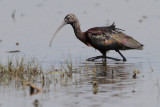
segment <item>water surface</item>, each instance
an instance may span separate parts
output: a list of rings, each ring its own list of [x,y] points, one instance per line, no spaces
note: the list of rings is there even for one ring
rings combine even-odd
[[[150,106],[159,107],[160,103],[159,95],[160,96],[159,80],[160,76],[159,70],[160,60],[159,49],[160,47],[159,42],[160,38],[159,34],[160,16],[159,9],[160,11],[160,1],[158,0],[102,0],[81,0],[77,1],[71,0],[28,0],[0,0],[0,15],[1,13],[0,22],[0,60],[5,63],[8,57],[14,56],[19,56],[36,57],[42,64],[44,68],[50,67],[51,63],[55,63],[57,69],[61,63],[65,63],[64,59],[70,56],[73,62],[74,68],[78,69],[83,68],[82,73],[74,72],[75,78],[69,79],[66,85],[57,83],[55,86],[55,81],[52,81],[50,85],[42,87],[40,83],[36,83],[35,85],[43,89],[42,93],[30,97],[28,86],[24,90],[21,85],[18,89],[12,82],[8,85],[0,84],[0,106],[4,107],[13,106],[11,107],[32,106],[44,107],[47,106],[57,106],[61,107],[66,106],[70,107],[74,106],[81,107],[93,107],[104,106],[121,107],[125,106],[134,107],[139,107]],[[143,44],[144,44],[144,50],[142,51],[137,50],[123,51],[122,52],[127,59],[127,62],[118,62],[109,60],[105,66],[100,61],[94,62],[86,62],[86,59],[100,54],[97,50],[86,46],[75,37],[72,27],[68,25],[59,32],[53,42],[52,47],[49,47],[49,42],[53,34],[62,22],[65,16],[70,13],[74,13],[79,19],[81,25],[81,29],[84,31],[92,27],[109,25],[115,22],[117,27],[125,30],[125,33],[131,36]],[[92,81],[98,81],[98,90],[97,94],[93,94],[93,88]],[[117,52],[111,51],[106,55],[113,57],[121,58]],[[140,71],[136,79],[132,78],[134,69]],[[96,79],[93,75],[92,69],[96,68]],[[21,52],[13,53],[8,53],[8,51],[14,51],[18,50]],[[87,63],[88,71],[84,68]],[[19,42],[19,46],[15,44]]]

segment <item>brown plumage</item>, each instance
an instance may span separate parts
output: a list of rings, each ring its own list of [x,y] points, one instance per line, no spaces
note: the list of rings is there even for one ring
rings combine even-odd
[[[106,58],[107,58],[119,61],[119,59],[114,58],[110,57],[106,57],[106,52],[110,50],[114,50],[120,54],[123,59],[123,61],[126,61],[126,59],[121,53],[119,50],[139,49],[143,49],[143,45],[131,37],[127,35],[122,32],[124,30],[115,27],[114,22],[111,26],[103,27],[95,27],[90,29],[85,32],[82,32],[80,28],[80,25],[78,20],[74,14],[68,14],[64,19],[64,21],[57,31],[55,33],[51,40],[50,45],[51,46],[52,41],[56,34],[64,25],[69,24],[73,27],[76,37],[82,42],[88,46],[91,46],[100,51],[103,55],[104,56],[99,56],[90,58],[87,60],[93,60],[101,58],[104,58],[106,63]]]

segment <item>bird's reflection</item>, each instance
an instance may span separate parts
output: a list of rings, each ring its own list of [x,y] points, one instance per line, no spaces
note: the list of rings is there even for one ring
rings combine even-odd
[[[126,82],[130,83],[133,79],[132,77],[134,69],[139,69],[137,68],[141,66],[141,64],[139,63],[136,64],[132,63],[125,63],[121,62],[123,63],[110,63],[106,64],[102,63],[87,63],[88,69],[91,71],[95,70],[94,73],[95,71],[95,76],[90,77],[90,82],[92,83],[93,87],[93,93],[96,94],[98,93],[98,89],[99,85],[103,85],[106,84],[104,85],[111,84],[115,85],[117,84],[121,84],[121,87],[126,87],[127,83]]]

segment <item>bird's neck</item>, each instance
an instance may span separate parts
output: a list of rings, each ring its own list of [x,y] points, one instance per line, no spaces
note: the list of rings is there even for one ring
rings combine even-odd
[[[81,30],[80,25],[78,19],[75,23],[71,24],[74,30],[74,32],[77,38],[81,41],[86,44],[86,39],[83,32]]]

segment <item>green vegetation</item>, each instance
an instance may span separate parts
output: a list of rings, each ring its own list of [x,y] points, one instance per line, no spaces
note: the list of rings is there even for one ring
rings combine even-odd
[[[3,84],[9,84],[9,83],[14,81],[19,82],[29,82],[31,81],[33,82],[37,79],[35,78],[39,76],[44,73],[42,73],[42,68],[41,66],[35,58],[32,58],[28,59],[24,57],[20,58],[16,57],[17,58],[11,57],[13,58],[8,58],[8,60],[6,64],[0,63],[0,83]]]
[[[54,64],[53,64],[46,69],[42,68],[42,66],[36,58],[17,57],[16,57],[12,56],[14,57],[8,58],[8,60],[5,64],[1,62],[0,65],[0,84],[6,85],[15,84],[17,84],[14,86],[24,86],[27,84],[39,84],[43,87],[49,87],[49,86],[51,83],[58,84],[65,86],[69,84],[76,85],[79,83],[80,83],[82,77],[84,79],[88,77],[88,74],[87,74],[89,71],[87,64],[84,65],[86,66],[76,67],[76,69],[73,65],[71,58],[66,59],[65,57],[64,63],[60,64],[60,67],[57,69]],[[92,75],[93,76],[97,75],[95,74],[95,69]],[[90,72],[91,75],[92,71],[92,69]]]

